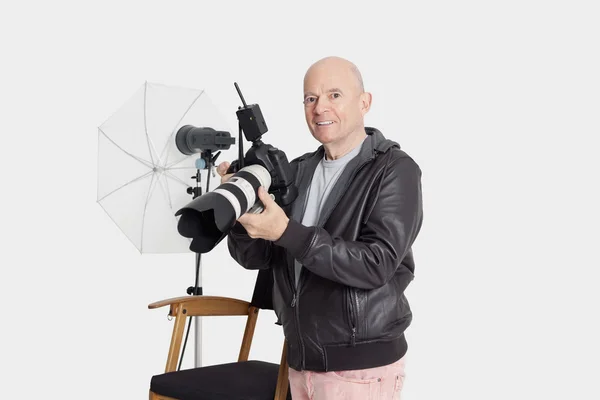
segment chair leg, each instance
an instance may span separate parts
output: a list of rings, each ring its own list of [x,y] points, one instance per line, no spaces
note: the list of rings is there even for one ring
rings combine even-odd
[[[238,361],[248,361],[250,350],[259,311],[259,308],[252,306],[249,309],[249,315],[247,321],[238,359]]]

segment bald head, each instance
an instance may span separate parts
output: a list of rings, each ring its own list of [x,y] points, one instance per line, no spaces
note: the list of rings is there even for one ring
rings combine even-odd
[[[344,154],[362,141],[366,136],[364,125],[364,116],[369,111],[371,103],[371,94],[364,91],[364,87],[362,77],[357,67],[351,62],[341,57],[331,56],[319,60],[309,67],[304,77],[304,108],[306,120],[313,136],[324,145],[326,154],[328,159],[335,159]]]
[[[321,59],[312,64],[307,71],[304,78],[305,86],[308,79],[315,73],[322,73],[339,75],[342,74],[347,74],[347,78],[351,79],[351,84],[355,86],[360,94],[364,92],[364,85],[361,73],[355,64],[344,58],[336,56],[330,56]]]

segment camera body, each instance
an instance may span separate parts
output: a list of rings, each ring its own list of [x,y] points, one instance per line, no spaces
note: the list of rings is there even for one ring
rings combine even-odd
[[[246,139],[252,143],[245,156],[243,156],[241,137],[240,138],[240,155],[239,159],[232,162],[227,173],[236,173],[242,168],[249,165],[260,165],[268,171],[271,177],[271,185],[268,189],[269,193],[273,194],[277,203],[282,207],[289,205],[295,200],[298,194],[297,188],[293,183],[294,177],[286,155],[283,151],[269,144],[263,143],[261,139],[263,134],[267,132],[268,130],[265,120],[258,104],[246,105],[245,101],[236,83],[235,85],[237,89],[244,106],[239,108],[236,114],[239,122],[240,130],[240,137],[242,130]]]
[[[297,188],[293,183],[294,178],[287,157],[285,153],[269,144],[265,144],[260,141],[255,141],[246,154],[241,164],[238,159],[233,161],[227,172],[228,174],[237,172],[241,169],[241,165],[247,166],[252,165],[259,165],[265,168],[271,176],[271,185],[268,192],[273,194],[277,203],[282,207],[290,204],[294,201],[298,194]]]

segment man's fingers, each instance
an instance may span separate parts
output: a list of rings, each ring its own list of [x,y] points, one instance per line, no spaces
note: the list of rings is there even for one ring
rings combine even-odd
[[[228,181],[234,174],[225,174],[227,175],[222,175],[221,180],[221,184],[222,184]]]
[[[239,222],[247,229],[251,226],[256,216],[250,213],[246,213],[244,214],[238,218],[238,222]]]
[[[270,204],[274,202],[274,201],[270,196],[267,190],[262,186],[260,186],[258,190],[258,196],[261,201],[266,209]]]
[[[234,173],[226,174],[226,173],[231,164],[229,163],[231,162],[223,161],[218,165],[216,169],[218,174],[221,176],[221,184],[225,183],[226,182],[230,179],[233,174]]]
[[[230,166],[230,163],[226,161],[224,161],[220,163],[217,168],[217,173],[221,176],[223,177],[227,171],[227,170]]]

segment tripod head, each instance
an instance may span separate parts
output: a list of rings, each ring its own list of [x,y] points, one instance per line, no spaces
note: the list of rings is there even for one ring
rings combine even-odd
[[[211,173],[214,178],[214,170],[211,168],[216,165],[216,161],[222,151],[218,151],[214,156],[212,153],[212,149],[208,149],[206,150],[202,150],[198,159],[196,160],[195,165],[197,169],[196,175],[190,178],[196,181],[196,187],[187,187],[187,193],[192,195],[193,200],[202,195],[202,189],[200,185],[201,179],[201,170],[206,170],[208,171],[207,175],[206,192],[210,191],[209,190]]]

